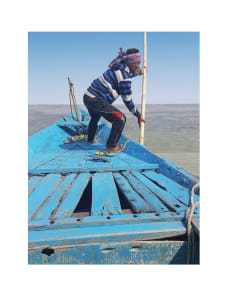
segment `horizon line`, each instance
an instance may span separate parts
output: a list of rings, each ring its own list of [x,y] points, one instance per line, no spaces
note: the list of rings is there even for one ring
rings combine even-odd
[[[192,105],[197,104],[195,105],[200,105],[200,102],[190,103],[179,103],[176,102],[172,103],[146,103],[146,105]],[[71,104],[59,103],[53,103],[55,104],[49,103],[28,103],[28,105],[69,105]],[[77,103],[77,105],[85,105],[82,103]],[[134,105],[141,105],[141,103],[137,103]],[[123,104],[119,104],[116,106],[123,106]]]

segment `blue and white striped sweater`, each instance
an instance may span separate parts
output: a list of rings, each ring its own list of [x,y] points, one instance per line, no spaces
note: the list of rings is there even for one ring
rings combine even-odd
[[[140,114],[133,102],[132,99],[131,82],[130,78],[134,77],[138,75],[142,75],[140,70],[138,74],[131,74],[127,65],[125,64],[119,64],[121,65],[116,64],[109,69],[105,72],[98,78],[94,80],[88,90],[89,93],[94,96],[100,96],[106,101],[111,104],[117,99],[120,94],[123,100],[129,111],[139,118]]]

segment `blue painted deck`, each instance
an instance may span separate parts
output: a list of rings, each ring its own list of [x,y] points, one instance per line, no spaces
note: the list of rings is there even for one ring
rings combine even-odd
[[[184,258],[186,254],[186,241],[167,241],[167,245],[163,240],[182,237],[186,232],[185,212],[190,204],[190,195],[191,189],[198,179],[173,163],[163,159],[150,152],[143,146],[131,140],[127,144],[124,150],[111,157],[104,155],[105,162],[93,159],[97,150],[104,150],[110,129],[105,123],[100,122],[97,136],[101,139],[99,143],[89,146],[85,141],[75,142],[71,144],[63,144],[63,140],[74,135],[87,132],[88,116],[86,112],[80,111],[81,123],[73,121],[69,115],[29,138],[29,197],[28,201],[29,235],[29,263],[134,263],[184,263]],[[199,208],[194,211],[194,218],[199,219]],[[123,135],[119,142],[124,144],[128,139]],[[199,201],[199,194],[195,194],[194,202]],[[165,246],[169,252],[165,254]]]

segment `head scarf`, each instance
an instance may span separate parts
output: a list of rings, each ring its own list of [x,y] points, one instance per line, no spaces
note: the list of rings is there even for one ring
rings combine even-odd
[[[131,54],[127,54],[127,51],[123,51],[122,47],[121,49],[120,47],[120,51],[118,56],[110,62],[109,66],[110,68],[115,64],[120,64],[121,62],[132,63],[140,62],[141,60],[141,53],[139,52]]]

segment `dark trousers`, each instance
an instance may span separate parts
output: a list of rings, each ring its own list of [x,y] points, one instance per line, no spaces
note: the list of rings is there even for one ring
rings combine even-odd
[[[125,115],[118,109],[104,100],[103,98],[99,97],[92,98],[88,96],[85,94],[83,99],[84,103],[87,108],[91,118],[88,128],[88,142],[89,142],[93,141],[97,130],[99,118],[103,117],[108,121],[112,123],[112,126],[111,131],[109,137],[107,141],[107,147],[112,147],[116,146],[120,138],[125,125],[126,119]]]

